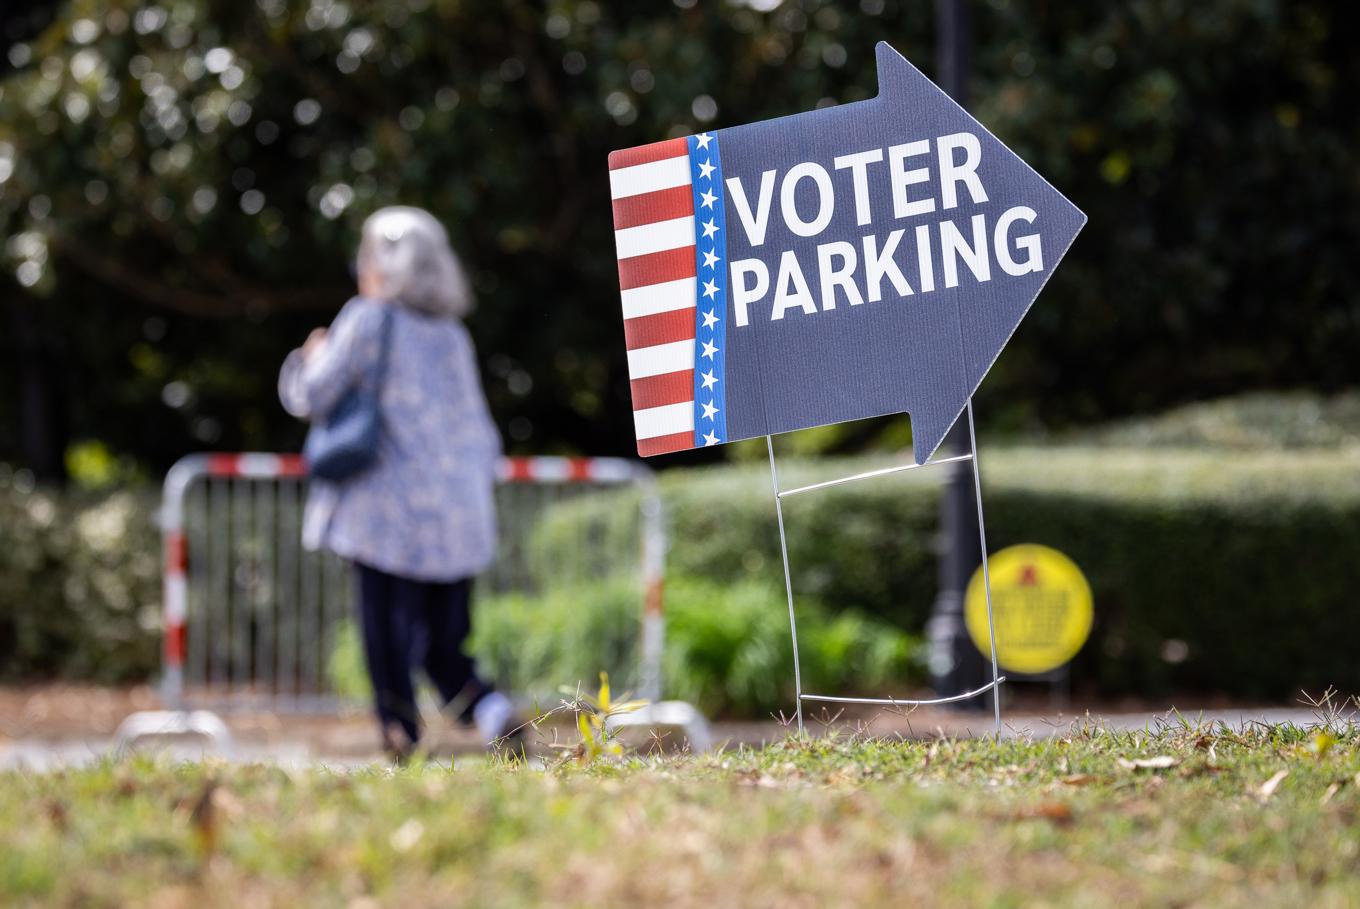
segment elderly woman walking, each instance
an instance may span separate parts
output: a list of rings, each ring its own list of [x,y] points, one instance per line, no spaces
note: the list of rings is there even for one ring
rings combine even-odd
[[[376,212],[365,221],[357,259],[359,295],[344,306],[329,330],[319,328],[283,364],[279,382],[281,401],[290,414],[322,426],[350,409],[353,396],[366,393],[376,415],[364,465],[349,477],[313,480],[304,521],[304,544],[309,548],[327,548],[353,562],[357,574],[359,619],[384,747],[399,760],[408,755],[422,733],[411,672],[419,665],[463,723],[474,723],[488,743],[509,732],[514,712],[508,699],[478,677],[464,647],[470,628],[471,579],[491,563],[495,546],[494,467],[501,446],[480,383],[472,342],[461,320],[472,304],[470,289],[441,225],[427,211],[395,206]]]

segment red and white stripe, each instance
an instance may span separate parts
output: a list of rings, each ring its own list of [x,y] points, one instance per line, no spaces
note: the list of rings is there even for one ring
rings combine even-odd
[[[679,138],[610,153],[609,167],[626,344],[639,454],[649,456],[694,447],[694,352],[696,291],[695,218],[687,140]]]
[[[531,457],[502,457],[496,464],[497,479],[501,482],[554,483],[591,482],[620,482],[638,479],[639,467],[635,462],[612,458],[535,456]],[[238,478],[271,479],[305,477],[308,473],[307,466],[300,454],[244,453],[208,453],[199,465],[200,474],[218,478]]]
[[[211,476],[222,477],[279,478],[305,476],[307,472],[306,464],[300,454],[244,453],[212,453],[207,456],[206,472]]]
[[[165,667],[177,675],[182,672],[186,651],[187,593],[187,570],[188,562],[187,539],[181,526],[166,527],[163,536],[163,601],[164,619],[163,658]]]
[[[544,484],[567,483],[616,483],[640,480],[648,475],[637,462],[614,458],[536,456],[532,457],[502,457],[497,464],[497,479],[503,483],[527,483]]]

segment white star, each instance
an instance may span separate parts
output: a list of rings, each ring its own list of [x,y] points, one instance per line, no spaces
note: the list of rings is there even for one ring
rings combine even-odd
[[[712,359],[717,352],[719,352],[715,344],[706,340],[703,344],[702,357]]]
[[[712,299],[717,291],[716,280],[704,281],[704,288],[703,295],[708,298]]]
[[[707,208],[712,208],[715,201],[716,201],[716,197],[712,192],[706,191],[701,194],[702,207]]]
[[[711,174],[715,170],[715,166],[707,162],[701,162],[700,167],[701,178],[706,179],[710,178]]]
[[[704,134],[699,134],[696,136],[697,144],[700,149],[706,149],[708,144],[711,140],[711,136],[706,133]]]
[[[709,329],[713,328],[719,320],[714,310],[710,310],[703,314],[703,320],[704,328]]]
[[[719,381],[712,370],[710,370],[702,373],[702,382],[704,390],[709,390]]]
[[[703,237],[708,238],[712,237],[718,231],[718,227],[713,219],[709,219],[703,223]]]
[[[716,432],[710,432],[703,435],[705,446],[709,446],[718,444],[719,440],[717,437]]]
[[[713,250],[710,250],[703,253],[704,259],[704,268],[714,268],[719,260],[719,258]]]
[[[710,402],[706,402],[702,404],[703,412],[703,419],[713,420],[719,409]]]

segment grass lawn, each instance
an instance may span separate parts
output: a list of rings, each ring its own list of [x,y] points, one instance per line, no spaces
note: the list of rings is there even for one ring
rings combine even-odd
[[[1234,731],[1186,725],[1130,735],[1081,728],[1049,740],[875,741],[849,736],[783,742],[766,749],[553,766],[545,772],[487,762],[353,771],[289,771],[275,767],[167,763],[141,758],[44,775],[0,774],[0,905],[279,906],[972,906],[1360,906],[1360,735],[1352,728],[1332,733],[1281,727]]]

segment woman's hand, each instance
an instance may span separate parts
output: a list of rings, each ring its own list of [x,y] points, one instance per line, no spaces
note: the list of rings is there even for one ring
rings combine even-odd
[[[311,332],[302,347],[302,354],[304,359],[309,358],[319,351],[325,345],[327,337],[327,328],[317,328]]]

